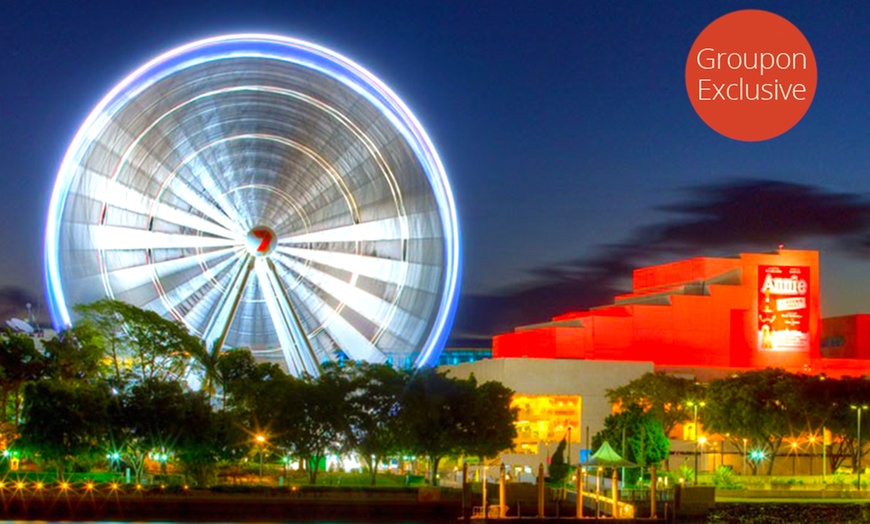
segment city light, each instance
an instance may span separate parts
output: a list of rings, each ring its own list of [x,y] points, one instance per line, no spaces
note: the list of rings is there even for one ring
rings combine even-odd
[[[698,464],[700,451],[699,446],[700,442],[697,437],[698,429],[698,409],[707,405],[704,401],[691,401],[691,400],[685,403],[693,409],[693,438],[696,442],[695,448],[694,467],[694,485],[698,486]]]

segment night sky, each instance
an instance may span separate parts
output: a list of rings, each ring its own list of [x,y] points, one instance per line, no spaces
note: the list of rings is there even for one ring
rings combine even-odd
[[[730,255],[748,249],[771,251],[778,245],[821,250],[823,316],[870,311],[870,3],[734,2],[707,3],[539,1],[373,1],[339,2],[245,1],[63,2],[4,0],[0,5],[0,219],[0,298],[16,306],[0,313],[23,311],[23,301],[42,302],[42,243],[45,213],[59,163],[79,124],[106,92],[136,67],[172,47],[204,37],[236,32],[266,32],[307,39],[345,54],[377,75],[405,101],[424,125],[444,161],[457,200],[464,247],[463,289],[453,342],[460,343],[520,324],[542,321],[557,313],[604,303],[629,285],[630,268],[692,256]],[[788,133],[767,142],[745,143],[719,136],[702,122],[688,102],[684,77],[687,54],[699,32],[720,15],[743,8],[767,9],[788,19],[800,29],[813,47],[819,72],[815,100],[803,120]]]

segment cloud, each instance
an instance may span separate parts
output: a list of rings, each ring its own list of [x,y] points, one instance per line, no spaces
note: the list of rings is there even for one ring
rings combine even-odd
[[[663,208],[689,217],[652,228],[647,234],[652,233],[650,244],[659,245],[681,251],[737,245],[769,246],[817,236],[837,238],[846,248],[859,246],[861,236],[866,238],[870,227],[870,203],[864,196],[842,193],[833,193],[817,187],[776,181],[752,180],[698,188],[689,191],[690,200]]]
[[[734,180],[724,183],[687,189],[681,201],[660,209],[675,214],[673,220],[637,229],[625,243],[599,246],[595,254],[566,262],[557,266],[536,268],[532,273],[538,277],[536,282],[521,288],[508,289],[496,296],[463,296],[452,336],[454,342],[471,344],[475,341],[489,341],[491,335],[510,330],[519,325],[546,321],[558,314],[611,303],[615,294],[627,291],[633,269],[646,265],[686,257],[731,254],[750,249],[774,250],[778,244],[804,243],[809,239],[833,240],[842,251],[859,256],[870,256],[870,200],[861,195],[831,192],[820,187],[770,180]]]

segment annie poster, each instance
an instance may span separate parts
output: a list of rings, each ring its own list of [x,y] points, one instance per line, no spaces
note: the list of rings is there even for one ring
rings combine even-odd
[[[759,266],[758,271],[758,347],[760,351],[808,351],[810,342],[809,329],[809,294],[810,268],[803,266]]]

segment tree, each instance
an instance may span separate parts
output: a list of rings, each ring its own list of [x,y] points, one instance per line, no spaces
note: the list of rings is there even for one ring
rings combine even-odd
[[[418,369],[409,382],[402,400],[401,420],[405,448],[415,454],[430,457],[430,479],[433,485],[437,485],[438,466],[443,458],[463,454],[471,454],[482,458],[510,448],[516,435],[515,426],[517,411],[510,407],[512,391],[499,384],[488,382],[479,388],[474,377],[465,380],[450,378],[430,368]]]
[[[867,405],[870,394],[870,382],[864,377],[843,377],[838,379],[807,377],[807,385],[802,396],[807,416],[811,423],[809,427],[813,434],[821,433],[822,429],[828,429],[836,436],[829,445],[827,455],[831,471],[835,471],[847,458],[857,461],[857,412],[850,407]],[[861,433],[862,447],[870,441],[870,424],[862,424]]]
[[[548,469],[550,482],[558,483],[564,480],[569,471],[570,467],[565,460],[565,452],[567,444],[566,438],[563,437],[552,456]]]
[[[7,411],[10,395],[12,399],[13,408],[12,421],[12,429],[13,433],[17,431],[20,419],[22,397],[21,393],[23,386],[39,377],[45,366],[45,360],[43,356],[36,348],[32,339],[26,335],[6,330],[0,338],[0,402],[2,402],[3,416],[4,421],[9,420]]]
[[[109,358],[115,384],[119,384],[123,381],[126,367],[122,362],[125,354],[129,351],[127,347],[127,334],[121,325],[122,317],[117,311],[122,303],[107,299],[102,299],[90,304],[74,306],[74,311],[83,316],[76,326],[86,326],[89,331],[98,335],[99,339],[95,341]]]
[[[288,376],[276,363],[257,363],[250,351],[246,349],[233,349],[221,353],[216,362],[216,375],[222,394],[222,406],[236,413],[245,420],[251,417],[266,393],[264,389],[271,388],[273,379],[280,381]],[[261,410],[260,415],[265,415],[267,410]]]
[[[469,415],[463,409],[469,402],[463,398],[463,384],[461,380],[449,378],[431,368],[421,368],[410,380],[403,397],[401,419],[404,447],[415,455],[428,456],[430,464],[430,480],[433,485],[437,485],[437,473],[440,462],[445,456],[460,455],[464,441],[463,426]]]
[[[402,395],[408,378],[407,374],[397,371],[389,365],[381,364],[357,363],[335,368],[335,372],[345,374],[351,383],[348,399],[348,415],[347,438],[349,446],[358,453],[369,469],[371,486],[375,486],[378,466],[388,456],[399,451],[401,443],[400,415]]]
[[[623,435],[626,443],[624,458],[642,467],[657,465],[668,458],[670,451],[670,442],[660,421],[650,413],[644,411],[642,407],[632,403],[622,411],[608,416],[605,420],[603,429],[592,437],[592,449],[598,449],[606,440],[617,450],[621,450]]]
[[[196,485],[206,487],[214,479],[215,467],[220,460],[230,456],[239,441],[240,433],[231,416],[225,412],[216,412],[212,409],[207,395],[203,392],[186,391],[184,395],[184,400],[182,408],[185,424],[181,426],[175,445],[175,452],[185,474]]]
[[[75,456],[100,449],[106,439],[108,424],[109,389],[107,384],[101,382],[94,384],[84,381],[53,381],[46,380],[27,384],[23,408],[24,422],[21,427],[21,446],[44,459],[56,465],[58,477],[63,478],[67,462]]]
[[[636,404],[642,407],[648,413],[661,422],[665,434],[669,436],[677,425],[691,419],[693,415],[692,411],[685,405],[688,400],[698,400],[704,397],[704,388],[692,380],[673,376],[662,372],[649,372],[623,386],[607,391],[608,400],[612,403],[618,403],[624,405]]]
[[[219,365],[221,357],[221,346],[215,343],[210,350],[204,342],[194,347],[192,344],[189,348],[193,363],[191,371],[200,376],[201,380],[200,390],[210,397],[223,387],[221,372]]]
[[[155,312],[142,309],[116,300],[102,299],[91,304],[75,306],[76,311],[83,316],[86,322],[96,326],[103,335],[100,342],[105,353],[109,355],[118,381],[122,380],[128,372],[139,381],[157,378],[164,380],[177,379],[184,375],[193,355],[202,355],[203,351],[200,341],[188,331],[182,323],[165,319]]]
[[[733,439],[745,438],[759,445],[770,459],[767,475],[771,474],[777,452],[787,436],[798,434],[805,422],[801,393],[801,381],[797,376],[778,369],[767,369],[736,374],[729,377],[712,381],[707,388],[706,405],[701,413],[704,426],[712,431],[722,434],[730,434]],[[753,469],[757,466],[752,462]]]
[[[56,380],[101,380],[105,375],[103,361],[104,354],[100,342],[100,336],[95,330],[94,326],[88,323],[82,323],[43,343],[44,359],[44,376]]]
[[[152,378],[135,385],[127,391],[113,397],[110,409],[112,437],[115,448],[132,465],[137,482],[141,481],[146,457],[152,452],[164,452],[174,449],[180,436],[191,422],[186,411],[186,401],[184,388],[177,382],[168,382]]]
[[[295,379],[288,377],[280,382],[280,386],[275,393],[278,404],[274,415],[272,427],[278,438],[296,456],[304,459],[310,484],[316,484],[319,465],[329,453],[340,453],[347,445],[348,406],[347,399],[351,384],[338,373],[326,371],[316,379]]]
[[[495,456],[501,452],[512,448],[517,435],[516,428],[518,409],[510,407],[514,391],[498,382],[490,381],[479,385],[473,375],[467,382],[471,392],[470,405],[466,411],[470,416],[464,425],[465,433],[461,447],[463,453],[481,458]]]

